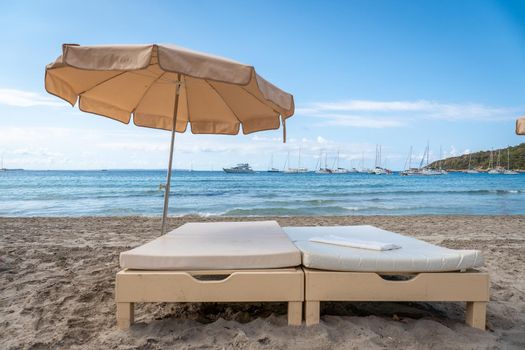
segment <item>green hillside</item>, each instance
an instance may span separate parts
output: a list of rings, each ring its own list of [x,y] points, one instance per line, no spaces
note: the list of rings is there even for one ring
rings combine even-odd
[[[506,168],[507,166],[507,149],[510,149],[510,168],[516,170],[525,170],[525,142],[516,146],[506,148],[497,150],[493,150],[494,163],[494,167],[497,167],[498,153],[500,151],[500,166]],[[447,158],[441,161],[441,165],[443,169],[456,170],[461,170],[468,169],[469,155],[462,155],[462,156]],[[471,168],[476,169],[489,169],[490,156],[491,150],[488,151],[482,151],[471,154]],[[435,162],[431,163],[429,167],[438,169],[440,160]]]

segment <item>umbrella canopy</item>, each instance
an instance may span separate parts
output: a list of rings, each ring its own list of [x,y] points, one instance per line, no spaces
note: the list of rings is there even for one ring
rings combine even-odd
[[[516,121],[516,134],[519,135],[525,135],[525,116],[524,116],[520,118]]]
[[[171,45],[127,45],[105,46],[82,46],[64,43],[62,55],[46,67],[45,87],[48,92],[65,100],[73,106],[78,102],[79,110],[108,117],[127,124],[132,120],[136,126],[168,130],[172,133],[162,226],[164,234],[168,203],[175,132],[185,132],[189,123],[192,134],[238,134],[241,127],[244,134],[267,130],[278,129],[283,123],[283,142],[286,138],[285,122],[294,112],[293,96],[273,85],[256,73],[254,67],[223,58]]]
[[[105,116],[129,124],[132,115],[134,124],[145,127],[172,130],[176,90],[180,83],[180,101],[176,114],[176,132],[184,132],[189,123],[194,134],[238,134],[241,124],[245,134],[263,130],[278,129],[280,125],[279,116],[283,121],[294,113],[293,96],[276,87],[258,75],[253,67],[230,60],[169,45],[99,46],[63,45],[63,53],[57,60],[46,67],[45,87],[47,91],[75,105],[78,100],[80,110]]]

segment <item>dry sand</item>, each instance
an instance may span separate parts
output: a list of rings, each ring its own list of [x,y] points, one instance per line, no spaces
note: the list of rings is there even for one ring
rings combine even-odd
[[[314,225],[372,224],[451,248],[473,248],[482,250],[486,258],[485,270],[491,273],[491,301],[488,307],[488,331],[484,332],[464,325],[464,305],[460,303],[322,303],[322,324],[312,327],[286,327],[286,304],[136,304],[136,325],[125,332],[115,328],[115,305],[113,299],[114,278],[118,268],[118,253],[143,243],[158,236],[159,218],[126,217],[122,218],[0,218],[0,349],[235,349],[334,349],[377,348],[436,349],[525,348],[525,216],[471,217],[420,216],[413,217],[294,217],[277,219],[283,226]],[[187,221],[211,221],[216,219],[186,217],[170,220],[170,226],[174,228]]]

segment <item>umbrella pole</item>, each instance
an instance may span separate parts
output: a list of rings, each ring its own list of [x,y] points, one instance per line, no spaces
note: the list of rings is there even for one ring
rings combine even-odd
[[[162,221],[161,231],[161,235],[164,235],[166,233],[167,217],[168,212],[169,198],[171,178],[173,157],[175,136],[176,132],[176,124],[178,108],[179,97],[181,81],[180,83],[180,75],[178,75],[178,80],[176,88],[176,92],[174,108],[173,117],[173,121],[171,133],[171,140],[170,147],[169,160],[165,190],[164,203]]]

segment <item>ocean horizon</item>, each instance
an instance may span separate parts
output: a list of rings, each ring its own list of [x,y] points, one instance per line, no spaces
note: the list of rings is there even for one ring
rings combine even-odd
[[[433,176],[403,176],[395,175],[347,174],[327,175],[311,173],[293,174],[258,172],[251,174],[227,174],[221,171],[174,171],[172,179],[169,216],[195,215],[206,216],[335,216],[362,215],[510,215],[525,214],[525,174],[505,175],[451,173],[447,175]],[[0,173],[0,217],[118,216],[161,216],[164,192],[159,186],[165,182],[166,170],[37,170],[9,171]]]

